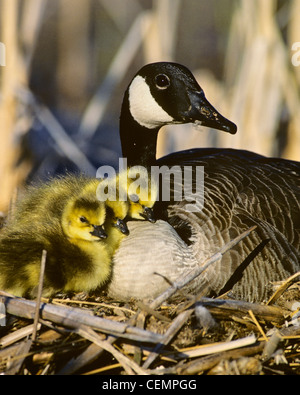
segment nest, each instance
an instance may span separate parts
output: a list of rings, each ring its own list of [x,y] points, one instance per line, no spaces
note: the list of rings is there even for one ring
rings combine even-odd
[[[79,294],[67,297],[63,295],[50,300],[41,298],[42,283],[37,301],[31,301],[0,292],[0,373],[8,375],[69,375],[73,374],[94,375],[120,374],[133,375],[218,375],[223,374],[238,375],[296,375],[300,373],[300,272],[277,284],[272,296],[267,303],[254,303],[232,300],[227,296],[214,299],[204,297],[203,292],[198,295],[184,295],[180,289],[218,259],[238,241],[247,236],[246,232],[209,260],[201,269],[173,284],[162,294],[151,302],[130,301],[123,303],[109,299],[104,292],[100,295]],[[175,303],[170,299],[174,294],[179,295]]]

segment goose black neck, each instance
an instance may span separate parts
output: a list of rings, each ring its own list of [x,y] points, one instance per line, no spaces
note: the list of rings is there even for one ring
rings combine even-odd
[[[140,124],[135,121],[130,112],[129,107],[128,92],[126,92],[124,98],[121,111],[120,122],[120,135],[122,150],[122,154],[125,159],[126,157],[128,166],[140,165],[148,167],[154,164],[156,160],[156,156],[157,136],[160,128],[154,129],[149,129],[140,125]]]

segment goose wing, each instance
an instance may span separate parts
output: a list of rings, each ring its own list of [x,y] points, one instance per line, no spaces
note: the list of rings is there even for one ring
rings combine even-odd
[[[179,163],[183,166],[204,166],[204,208],[192,213],[185,209],[187,203],[184,198],[181,203],[158,202],[159,209],[167,215],[167,220],[187,243],[192,244],[194,256],[203,259],[203,248],[210,254],[215,252],[226,243],[251,226],[257,225],[256,231],[225,255],[220,263],[211,269],[212,275],[207,274],[212,290],[216,293],[227,290],[229,285],[233,286],[233,292],[236,297],[258,300],[266,299],[268,293],[267,284],[283,279],[300,269],[300,163],[274,158],[268,158],[246,151],[206,149],[188,151],[172,154],[158,162],[165,164]],[[176,188],[175,182],[170,188]]]

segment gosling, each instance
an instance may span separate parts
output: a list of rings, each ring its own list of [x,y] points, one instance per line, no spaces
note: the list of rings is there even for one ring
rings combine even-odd
[[[158,196],[158,186],[156,182],[150,178],[147,169],[142,166],[132,166],[113,177],[108,179],[102,179],[97,188],[97,196],[100,201],[105,201],[108,203],[116,200],[123,204],[127,204],[127,220],[146,220],[153,223],[157,221],[156,220],[153,209]]]
[[[105,284],[109,279],[111,271],[111,259],[120,242],[128,231],[126,225],[123,221],[129,211],[126,203],[117,201],[104,203],[97,200],[95,191],[100,181],[82,176],[69,176],[53,180],[40,187],[30,187],[24,199],[17,203],[15,210],[5,227],[0,232],[0,288],[18,296],[35,297],[38,287],[42,250],[47,250],[47,256],[43,287],[43,296],[48,297],[60,291],[67,292],[93,291]]]

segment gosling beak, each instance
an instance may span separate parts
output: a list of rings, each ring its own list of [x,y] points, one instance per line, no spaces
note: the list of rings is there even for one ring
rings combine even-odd
[[[183,112],[181,115],[185,120],[187,122],[197,123],[204,126],[209,127],[227,132],[234,135],[237,131],[237,126],[232,122],[226,118],[221,115],[209,102],[206,98],[203,91],[197,91],[189,90],[187,93],[189,97],[190,101],[190,106],[188,110]]]
[[[140,213],[140,216],[145,219],[152,223],[155,223],[156,221],[155,217],[154,216],[153,210],[151,208],[147,207],[145,207],[143,213]]]
[[[118,219],[117,219],[116,223],[113,225],[121,231],[121,233],[122,233],[127,236],[128,234],[129,236],[129,230],[127,226],[127,225],[124,220]]]
[[[107,235],[104,230],[102,226],[100,225],[92,225],[94,229],[90,234],[97,237],[101,239],[106,239],[107,237]]]

